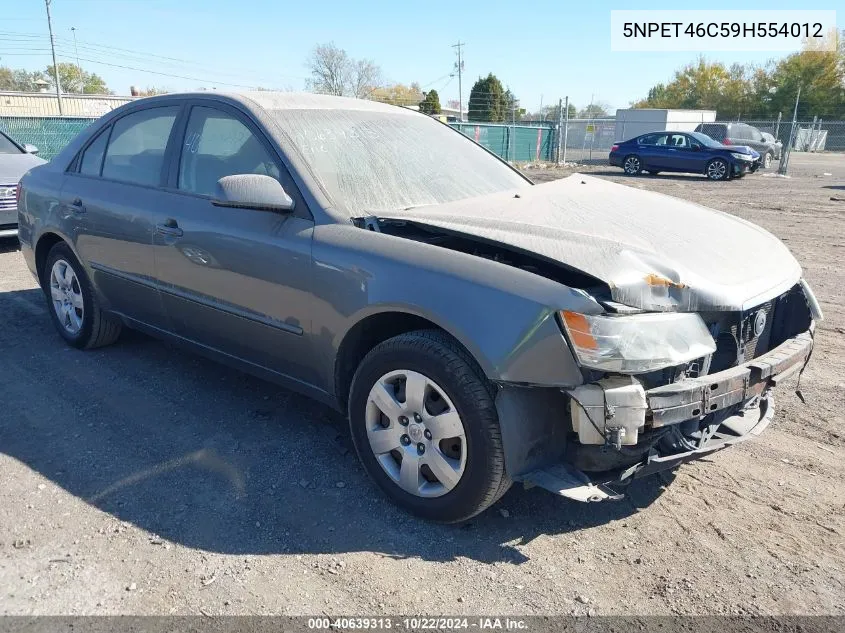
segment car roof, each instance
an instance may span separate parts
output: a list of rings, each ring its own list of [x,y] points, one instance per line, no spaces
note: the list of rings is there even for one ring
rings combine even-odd
[[[170,100],[174,98],[193,98],[235,102],[253,110],[257,106],[266,110],[332,110],[382,112],[388,114],[397,114],[418,115],[416,111],[371,100],[329,95],[299,92],[265,91],[229,92],[207,91],[198,91],[196,92],[172,93],[146,98],[134,102],[149,102]]]

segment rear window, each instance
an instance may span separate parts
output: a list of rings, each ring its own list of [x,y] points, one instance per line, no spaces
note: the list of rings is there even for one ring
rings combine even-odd
[[[92,176],[99,176],[102,167],[103,157],[109,136],[109,126],[99,134],[99,135],[86,149],[83,154],[80,165],[79,173]]]
[[[158,185],[160,181],[165,149],[179,108],[177,105],[144,110],[127,115],[115,122],[104,160],[102,170],[102,177],[130,183],[146,185]]]
[[[22,152],[20,148],[3,134],[0,132],[0,154],[21,154]]]
[[[720,141],[726,137],[726,132],[727,126],[724,124],[699,124],[694,131],[700,132],[715,140]]]

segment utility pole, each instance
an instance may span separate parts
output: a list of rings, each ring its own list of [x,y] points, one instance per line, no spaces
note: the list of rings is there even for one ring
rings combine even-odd
[[[558,111],[557,138],[557,144],[555,161],[558,166],[561,164],[561,151],[563,128],[563,100],[559,98]]]
[[[50,7],[52,0],[45,0],[50,40],[52,55],[55,79],[56,94],[58,103],[59,114],[63,115],[63,107],[61,93],[61,88],[59,75],[59,71],[56,58],[55,47],[51,18]]]
[[[457,49],[457,54],[458,60],[455,66],[458,74],[459,94],[459,121],[463,123],[462,86],[462,74],[463,68],[462,47],[466,45],[459,40],[455,45],[451,46]]]
[[[801,86],[799,85],[796,98],[791,129],[788,143],[781,159],[779,166],[778,173],[786,176],[788,168],[788,164],[795,137],[795,131],[797,120],[797,113],[801,90]]]
[[[75,31],[76,31],[75,27],[70,27],[73,34],[75,52],[77,69],[79,73],[80,77],[80,81],[82,82],[81,88],[81,92],[84,93],[84,83],[82,80],[82,72],[79,60],[77,42],[76,35]]]
[[[565,116],[564,121],[563,149],[563,162],[565,166],[566,160],[566,153],[568,137],[568,123],[569,121],[568,96],[565,97],[564,116]]]

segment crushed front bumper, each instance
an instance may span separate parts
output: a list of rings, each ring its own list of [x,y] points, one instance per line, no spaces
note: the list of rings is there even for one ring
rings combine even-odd
[[[646,391],[652,428],[657,429],[732,408],[733,412],[721,422],[718,432],[694,450],[663,455],[653,448],[634,463],[621,469],[597,473],[585,473],[565,461],[535,469],[514,479],[530,485],[536,485],[560,495],[581,501],[599,501],[622,496],[617,491],[635,479],[676,467],[759,435],[772,422],[774,407],[771,390],[786,379],[797,374],[809,359],[813,346],[813,335],[811,330],[787,340],[771,351],[751,361],[718,373],[681,381]],[[588,447],[594,449],[613,451],[611,447]]]

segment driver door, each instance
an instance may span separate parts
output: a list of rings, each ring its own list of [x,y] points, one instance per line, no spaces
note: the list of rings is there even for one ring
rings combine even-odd
[[[155,271],[163,302],[175,334],[196,344],[288,377],[296,382],[317,383],[317,377],[310,363],[310,284],[312,219],[299,192],[263,132],[243,112],[220,104],[206,105],[199,102],[190,107],[180,149],[176,152],[168,181],[167,203],[160,206],[155,221],[153,243]],[[294,213],[285,213],[218,206],[213,203],[218,178],[236,174],[262,174],[278,179],[295,203]]]

